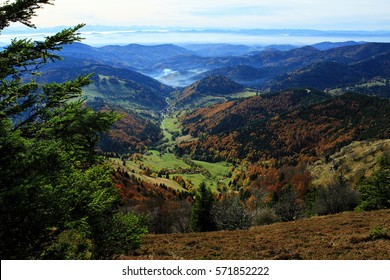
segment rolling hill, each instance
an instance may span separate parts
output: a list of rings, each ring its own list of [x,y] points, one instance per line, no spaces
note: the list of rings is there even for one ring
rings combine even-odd
[[[213,98],[223,98],[233,94],[242,92],[245,88],[241,85],[236,83],[229,79],[223,76],[209,76],[197,82],[196,82],[182,90],[177,99],[176,106],[180,107],[182,106],[195,105],[199,107],[206,104],[208,102]]]
[[[216,57],[237,56],[244,55],[252,52],[261,49],[261,47],[255,46],[238,45],[228,44],[221,44],[215,43],[213,44],[189,44],[183,45],[183,47],[194,52],[194,54],[205,57]]]
[[[101,64],[90,64],[84,59],[76,59],[70,63],[76,63],[83,62],[76,67],[65,67],[60,63],[45,70],[43,75],[39,77],[38,81],[43,82],[61,82],[75,78],[80,75],[84,75],[94,73],[91,79],[93,83],[83,88],[83,96],[87,99],[87,104],[95,110],[112,110],[118,112],[123,116],[121,120],[116,123],[107,135],[103,135],[100,142],[99,149],[104,152],[126,153],[145,150],[147,146],[157,142],[161,139],[161,132],[159,123],[161,112],[166,109],[167,105],[166,98],[173,89],[149,77],[132,70],[126,68],[122,68]]]
[[[383,139],[385,140],[367,141],[357,141],[353,142],[349,145],[343,147],[339,151],[332,155],[322,159],[310,165],[308,169],[313,180],[312,184],[317,187],[319,186],[326,187],[335,178],[342,176],[347,183],[354,188],[356,188],[357,184],[364,178],[371,176],[373,172],[379,169],[381,158],[390,152],[390,139]]]
[[[180,55],[190,55],[194,53],[192,51],[170,44],[148,46],[136,44],[132,44],[124,46],[110,45],[97,48],[80,43],[76,43],[67,46],[59,53],[64,57],[70,57],[88,59],[94,60],[102,64],[106,64],[140,70],[150,68],[157,63],[171,58],[172,57]]]
[[[273,69],[265,68],[261,68],[261,69],[246,65],[238,65],[234,66],[230,66],[219,68],[205,72],[193,78],[197,79],[201,79],[210,76],[214,76],[219,75],[224,76],[228,78],[237,83],[242,84],[246,86],[255,86],[261,84],[263,84],[267,77],[269,77],[270,71]]]
[[[329,99],[330,95],[317,91],[313,91],[309,92],[305,90],[296,90],[294,91],[285,92],[282,94],[278,93],[262,95],[249,98],[215,105],[211,107],[199,109],[185,116],[182,121],[186,132],[196,136],[200,133],[207,133],[211,134],[224,133],[228,132],[232,130],[244,127],[250,123],[257,122],[274,117],[280,114],[291,111],[305,105],[307,105]],[[237,118],[237,124],[229,125],[233,118]]]
[[[275,90],[279,90],[288,88],[307,87],[313,87],[320,89],[343,87],[358,84],[371,79],[378,78],[386,78],[390,77],[390,52],[388,53],[380,54],[371,58],[356,63],[348,64],[343,64],[331,61],[316,63],[302,69],[288,73],[285,78],[279,78],[283,80],[276,83],[276,85],[272,87]]]
[[[362,65],[370,63],[370,70],[377,68],[376,74],[382,76],[388,76],[387,68],[383,67],[383,62],[388,60],[388,54],[390,50],[390,43],[373,43],[349,44],[335,44],[331,48],[329,44],[319,45],[317,50],[315,46],[306,46],[283,51],[275,49],[267,49],[257,52],[242,55],[218,57],[204,57],[197,55],[185,55],[173,57],[166,61],[159,63],[154,66],[155,71],[161,71],[166,68],[175,71],[193,71],[193,76],[187,76],[188,80],[203,78],[207,75],[222,75],[249,86],[255,85],[260,89],[268,88],[285,89],[289,86],[305,87],[310,85],[315,88],[325,87],[322,79],[321,84],[316,84],[320,79],[311,78],[310,84],[306,83],[312,72],[312,76],[326,75],[330,80],[331,85],[341,85],[358,81],[366,75],[371,73],[358,72],[362,69],[367,70]],[[360,74],[355,78],[351,79],[356,72]],[[289,84],[285,81],[291,78],[293,81]],[[341,69],[333,74],[334,70]],[[339,76],[341,70],[343,76]],[[298,74],[303,75],[302,79]]]

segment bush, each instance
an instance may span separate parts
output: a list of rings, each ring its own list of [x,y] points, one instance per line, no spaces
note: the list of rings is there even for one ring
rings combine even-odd
[[[279,194],[274,194],[273,203],[274,203],[274,207],[276,214],[280,217],[282,221],[291,221],[299,218],[302,212],[303,208],[298,199],[297,192],[291,185],[287,185]]]
[[[109,258],[116,255],[123,254],[127,254],[133,251],[139,247],[141,243],[141,239],[144,235],[148,233],[147,226],[144,219],[132,213],[122,214],[123,213],[118,213],[113,216],[110,227],[107,228],[107,231],[104,231],[102,237],[102,242],[99,244],[101,248],[97,248],[99,255],[103,258]]]
[[[359,201],[359,194],[348,186],[343,178],[341,176],[337,179],[328,186],[319,188],[316,200],[314,204],[315,212],[320,215],[334,214],[346,211],[352,210],[358,205]]]
[[[370,232],[370,239],[374,240],[381,239],[389,239],[388,232],[387,228],[383,227],[374,227]]]
[[[280,217],[277,215],[275,209],[266,207],[268,208],[263,208],[259,210],[258,211],[255,215],[252,220],[252,224],[253,226],[257,226],[266,225],[274,223],[281,221]]]
[[[150,231],[156,233],[171,233],[188,232],[190,227],[191,211],[191,205],[187,201],[183,200],[184,201],[167,201],[162,205],[154,210],[151,214],[151,226]]]
[[[87,260],[92,258],[93,254],[93,244],[91,240],[87,238],[84,234],[78,232],[77,230],[72,229],[61,232],[54,242],[47,249],[42,257],[45,259],[72,260]]]
[[[217,226],[217,229],[224,230],[232,230],[249,228],[251,225],[251,218],[244,207],[240,200],[238,196],[232,194],[224,196],[222,200],[218,201],[214,206],[212,210],[212,216]]]

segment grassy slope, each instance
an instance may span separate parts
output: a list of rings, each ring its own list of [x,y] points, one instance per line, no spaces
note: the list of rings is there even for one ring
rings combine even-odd
[[[250,89],[245,89],[245,91],[239,92],[237,93],[227,94],[223,96],[214,95],[200,94],[195,98],[189,102],[184,104],[179,103],[180,107],[184,108],[188,110],[194,110],[192,109],[197,108],[208,107],[217,104],[227,102],[231,100],[234,100],[244,98],[252,97],[257,95],[257,92]]]
[[[371,229],[378,227],[385,227],[390,231],[390,209],[368,212],[351,212],[328,216],[317,217],[285,223],[279,223],[238,231],[226,231],[202,233],[155,235],[147,235],[140,249],[133,256],[122,256],[123,259],[258,259],[362,259],[390,259],[390,238],[384,239],[373,240],[370,236]]]
[[[347,146],[343,147],[340,151],[331,156],[328,161],[320,160],[309,167],[309,170],[313,179],[313,184],[316,186],[326,186],[336,178],[342,175],[349,184],[354,187],[361,180],[363,176],[368,177],[377,169],[379,168],[379,163],[378,159],[382,157],[385,152],[390,153],[390,139],[383,139],[385,140],[369,141],[356,141]]]

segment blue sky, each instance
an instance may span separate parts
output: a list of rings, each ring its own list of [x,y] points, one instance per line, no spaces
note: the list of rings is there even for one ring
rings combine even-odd
[[[91,25],[136,26],[186,27],[205,28],[247,28],[282,29],[286,28],[299,29],[344,30],[390,30],[390,0],[251,0],[144,0],[59,0],[55,0],[53,6],[47,6],[38,13],[38,17],[34,19],[34,23],[39,27],[60,26],[70,26],[81,22]]]

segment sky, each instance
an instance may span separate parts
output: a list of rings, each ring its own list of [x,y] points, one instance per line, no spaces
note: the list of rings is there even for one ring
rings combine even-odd
[[[249,29],[253,28],[266,29],[307,29],[330,30],[390,30],[390,0],[384,0],[251,0],[108,0],[54,0],[54,5],[45,7],[38,11],[38,16],[32,21],[39,27],[62,26],[72,26],[78,23],[85,23],[89,25],[128,26],[149,26],[195,28],[226,28]]]

